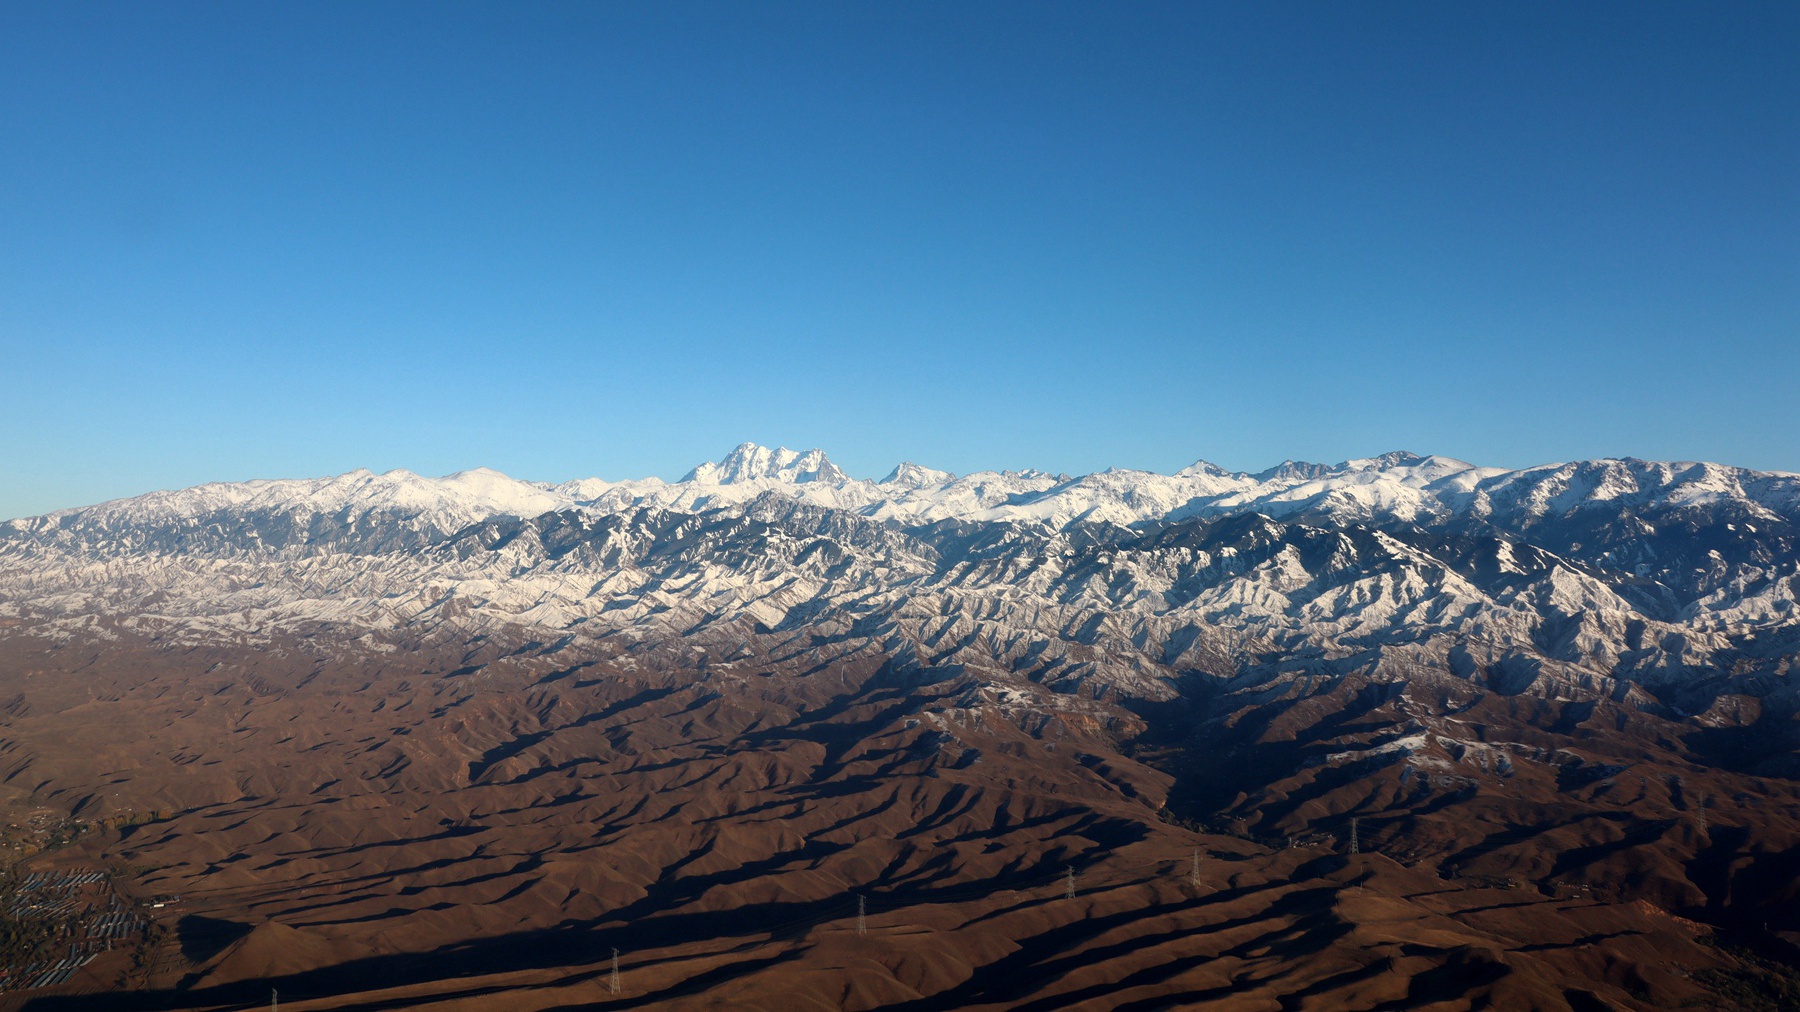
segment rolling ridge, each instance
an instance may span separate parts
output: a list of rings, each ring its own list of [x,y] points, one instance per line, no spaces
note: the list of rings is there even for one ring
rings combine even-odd
[[[183,897],[155,959],[94,970],[87,996],[20,998],[42,1008],[239,1008],[279,980],[298,1008],[1429,1008],[1658,1009],[1759,987],[1776,1001],[1800,935],[1800,696],[1792,672],[1800,647],[1800,478],[1710,465],[1603,460],[1509,472],[1409,454],[1236,475],[1202,463],[1174,475],[997,473],[961,477],[905,464],[880,483],[851,480],[823,455],[745,446],[675,482],[529,484],[486,471],[428,480],[404,473],[199,487],[0,525],[0,782],[9,804],[47,806],[98,828],[58,858],[128,869],[139,894]],[[623,949],[633,990],[612,998],[602,954]],[[853,930],[855,896],[871,904],[867,934]]]

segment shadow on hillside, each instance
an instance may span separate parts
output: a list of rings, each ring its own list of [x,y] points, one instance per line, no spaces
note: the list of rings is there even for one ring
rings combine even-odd
[[[27,1002],[24,1012],[153,1012],[204,1007],[253,1009],[267,1007],[272,988],[288,1001],[313,1000],[494,974],[572,966],[598,967],[613,948],[629,953],[705,941],[796,937],[825,922],[854,917],[857,903],[850,893],[818,901],[752,904],[725,911],[658,915],[655,911],[690,902],[714,886],[728,887],[746,874],[742,869],[657,883],[645,898],[610,917],[606,927],[589,922],[481,939],[424,953],[378,956],[273,979],[243,981],[205,987],[76,996],[47,996]],[[1077,853],[1047,852],[1039,860],[978,883],[954,882],[954,869],[940,866],[928,880],[879,878],[862,889],[872,909],[880,909],[886,897],[908,904],[947,902],[997,891],[1055,885],[1067,865],[1079,868],[1136,837],[1137,825],[1118,821],[1116,826],[1091,823],[1083,829],[1090,839],[1103,837]],[[643,1008],[762,969],[789,956],[731,962],[671,989],[583,1006],[601,1009]],[[243,925],[191,917],[195,940],[210,947],[209,957],[234,940],[222,926],[230,924],[241,938]],[[374,1012],[412,1007],[417,996],[335,1005],[340,1012]],[[434,1001],[491,994],[502,988],[486,985],[434,992]],[[547,982],[545,986],[564,986],[600,977],[605,969],[585,969]],[[623,916],[629,923],[609,923]]]
[[[193,964],[203,963],[246,935],[251,931],[251,925],[227,920],[197,915],[186,915],[179,919],[176,928],[176,935],[183,957]]]

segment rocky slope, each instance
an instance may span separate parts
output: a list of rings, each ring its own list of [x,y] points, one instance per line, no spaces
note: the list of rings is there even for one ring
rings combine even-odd
[[[141,888],[192,897],[178,975],[120,976],[141,1007],[217,1007],[255,997],[244,981],[280,978],[329,1007],[410,1007],[470,952],[488,981],[443,1007],[525,1008],[588,1003],[596,947],[630,937],[647,989],[618,1006],[760,1007],[777,992],[828,1008],[1219,1007],[1665,1008],[1747,987],[1776,995],[1786,938],[1800,931],[1800,607],[1800,476],[1616,459],[1508,471],[1407,454],[1238,474],[1200,463],[1175,474],[947,473],[904,463],[879,483],[850,479],[824,456],[746,445],[676,481],[525,483],[483,470],[433,480],[402,472],[197,487],[0,524],[0,786],[96,823],[164,812],[153,825],[90,837],[89,857],[144,869]],[[854,891],[881,898],[885,949],[842,937],[841,906]],[[1059,904],[1070,867],[1095,891],[1092,902]],[[1714,932],[1761,955],[1696,944]],[[1352,818],[1366,855],[1346,861]],[[398,972],[406,998],[374,996]]]
[[[0,529],[0,609],[43,630],[118,622],[173,638],[256,637],[325,627],[344,639],[375,631],[434,638],[562,639],[581,648],[677,638],[717,660],[823,637],[1066,688],[1092,684],[1156,699],[1185,674],[1265,677],[1282,671],[1386,674],[1424,665],[1510,693],[1570,685],[1615,696],[1653,685],[1693,712],[1726,690],[1783,699],[1800,619],[1800,477],[1697,464],[1597,461],[1509,472],[1400,453],[1328,467],[1289,463],[1260,475],[1228,474],[1202,463],[1171,476],[1115,471],[1073,479],[1026,471],[954,477],[905,464],[881,484],[850,480],[821,454],[745,446],[676,482],[531,484],[480,470],[432,480],[405,473],[207,486],[10,522]]]

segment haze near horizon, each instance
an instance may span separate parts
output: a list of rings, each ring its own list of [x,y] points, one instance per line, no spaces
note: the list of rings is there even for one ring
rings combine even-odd
[[[1248,472],[1291,458],[1336,462],[1403,447],[1503,467],[1625,454],[1800,471],[1787,402],[1800,371],[1799,12],[1776,4],[1445,7],[932,6],[876,11],[818,5],[498,8],[328,4],[292,7],[13,5],[0,12],[0,131],[0,331],[1,517],[205,482],[402,468],[433,475],[485,465],[530,480],[674,476],[742,440],[825,449],[850,474],[877,477],[902,458],[958,472],[1017,466],[1079,474],[1116,466],[1171,472],[1200,457]]]

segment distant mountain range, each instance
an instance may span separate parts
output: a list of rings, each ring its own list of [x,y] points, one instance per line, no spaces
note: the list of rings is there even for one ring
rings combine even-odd
[[[1507,471],[1407,453],[1241,474],[1200,462],[1175,474],[990,472],[959,476],[905,462],[880,481],[853,480],[822,454],[744,445],[677,481],[525,483],[485,469],[432,479],[404,472],[196,486],[0,524],[0,781],[12,803],[92,828],[75,849],[94,865],[134,870],[144,894],[179,896],[180,971],[141,979],[156,1001],[69,1000],[68,1009],[246,1007],[276,989],[387,1008],[400,984],[434,996],[491,994],[494,1008],[585,1007],[607,951],[630,947],[633,977],[677,1007],[749,1007],[711,967],[726,952],[784,1003],[804,980],[821,1008],[1148,1008],[1242,999],[1260,1007],[1790,1008],[1800,980],[1732,953],[1800,962],[1800,477],[1699,463],[1598,460]],[[219,952],[189,940],[229,928],[249,933]]]
[[[905,462],[880,482],[851,479],[824,455],[744,444],[679,480],[522,482],[484,468],[433,479],[401,471],[211,485],[152,494],[0,524],[0,616],[44,632],[115,625],[178,640],[258,641],[292,632],[343,643],[487,639],[625,653],[675,645],[725,664],[818,649],[832,655],[875,652],[918,666],[958,665],[1001,683],[1163,698],[1179,678],[1258,679],[1302,673],[1396,676],[1430,670],[1511,693],[1558,694],[1575,688],[1622,698],[1650,686],[1664,705],[1701,712],[1721,693],[1792,694],[1787,675],[1800,649],[1800,476],[1708,464],[1612,459],[1507,470],[1403,452],[1327,465],[1291,461],[1254,475],[1199,462],[1172,475],[1116,469],[1075,478],[1026,470],[955,475]]]

